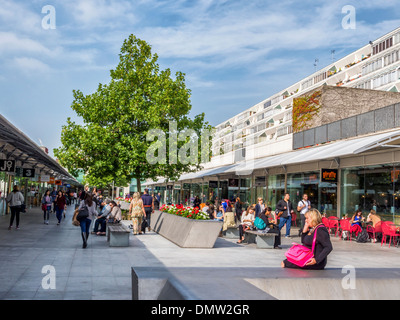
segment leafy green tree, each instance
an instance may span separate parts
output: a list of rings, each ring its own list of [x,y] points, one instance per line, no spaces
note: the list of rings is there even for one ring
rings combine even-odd
[[[176,122],[176,131],[181,132],[192,130],[199,138],[204,129],[212,129],[204,119],[204,113],[197,115],[192,119],[188,116],[191,109],[190,92],[185,83],[185,74],[177,71],[173,79],[170,69],[160,70],[157,54],[152,54],[150,45],[132,35],[124,41],[119,58],[119,63],[115,69],[110,71],[111,81],[107,84],[100,84],[94,93],[87,95],[78,90],[73,90],[74,100],[71,107],[83,121],[83,125],[78,125],[69,118],[63,127],[61,137],[62,146],[53,151],[60,161],[72,174],[76,174],[78,169],[84,169],[86,180],[92,185],[102,187],[113,184],[121,186],[128,185],[132,178],[136,178],[141,191],[140,180],[162,176],[172,180],[183,173],[198,170],[202,152],[200,143],[198,144],[197,163],[174,162],[169,155],[170,147],[179,148],[194,139],[193,135],[181,141],[174,141],[169,122]],[[154,140],[160,144],[164,142],[164,149],[157,149],[166,151],[166,159],[153,164],[146,156],[148,149],[156,143],[146,139],[148,133],[155,128],[166,133],[165,140]]]

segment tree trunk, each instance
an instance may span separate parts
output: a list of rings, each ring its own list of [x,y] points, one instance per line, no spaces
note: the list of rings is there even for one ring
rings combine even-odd
[[[140,178],[136,178],[137,184],[137,190],[140,194],[141,192],[141,183]]]

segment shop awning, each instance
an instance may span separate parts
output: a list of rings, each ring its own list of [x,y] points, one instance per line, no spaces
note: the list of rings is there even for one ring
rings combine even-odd
[[[33,168],[40,172],[51,175],[59,179],[77,184],[80,184],[72,175],[55,160],[46,153],[26,135],[7,120],[7,119],[0,115],[0,153],[4,155],[6,159],[16,160],[21,168]]]
[[[333,159],[345,156],[353,155],[368,151],[372,149],[390,147],[400,147],[400,130],[381,134],[346,140],[329,143],[321,146],[317,146],[283,153],[258,159],[243,161],[239,163],[203,170],[193,173],[184,174],[177,181],[191,180],[209,176],[213,176],[225,174],[233,174],[239,176],[251,175],[254,170],[261,169],[266,169],[276,167],[315,161]],[[161,179],[152,184],[164,183],[166,179]]]

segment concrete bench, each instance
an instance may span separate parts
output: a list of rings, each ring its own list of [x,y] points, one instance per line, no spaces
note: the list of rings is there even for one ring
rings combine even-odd
[[[227,228],[225,232],[225,237],[229,239],[238,239],[239,237],[239,229],[238,227],[234,227],[232,228]]]
[[[279,235],[275,233],[264,233],[256,231],[247,230],[246,232],[245,230],[245,237],[244,242],[249,243],[256,243],[257,247],[257,248],[266,249],[273,249],[274,247],[275,237]]]
[[[108,231],[108,235],[107,239],[109,242],[110,247],[122,247],[129,246],[129,238],[130,232],[128,228],[121,224],[116,224],[118,225],[111,225],[107,227]]]

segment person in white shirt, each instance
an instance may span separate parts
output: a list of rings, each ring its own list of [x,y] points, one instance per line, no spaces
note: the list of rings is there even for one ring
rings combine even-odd
[[[8,230],[11,230],[14,221],[14,217],[16,220],[16,229],[19,229],[20,215],[21,210],[23,202],[24,202],[24,197],[20,191],[19,190],[19,186],[15,185],[12,192],[8,194],[6,201],[8,204],[10,208],[11,212],[10,224],[9,225]]]
[[[241,219],[241,223],[239,226],[239,241],[236,243],[242,243],[244,239],[244,235],[246,230],[249,230],[254,223],[255,217],[255,209],[253,206],[249,206],[247,210],[243,212]]]
[[[300,236],[304,227],[305,223],[305,215],[311,208],[311,203],[308,199],[308,195],[306,193],[304,194],[303,195],[302,200],[298,203],[297,210],[298,211],[300,212],[301,226],[300,230],[299,231],[299,236]]]

